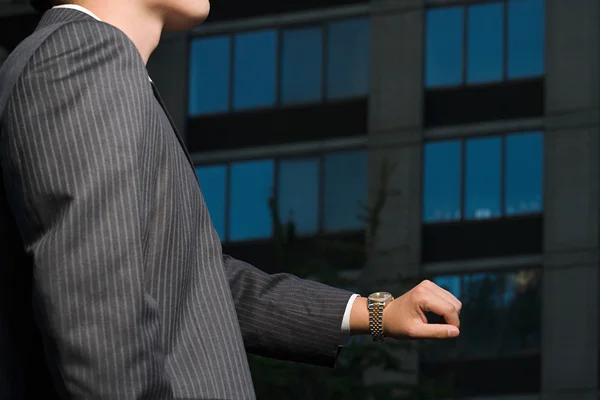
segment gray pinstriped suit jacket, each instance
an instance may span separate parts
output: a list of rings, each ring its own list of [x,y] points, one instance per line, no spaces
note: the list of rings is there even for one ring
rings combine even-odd
[[[250,399],[255,397],[245,352],[279,358],[332,366],[338,353],[341,320],[351,293],[286,275],[268,275],[243,262],[224,256],[188,157],[148,79],[145,66],[132,42],[117,29],[74,10],[57,9],[47,12],[39,25],[63,24],[34,55],[14,89],[0,127],[0,399],[68,398],[79,399]]]

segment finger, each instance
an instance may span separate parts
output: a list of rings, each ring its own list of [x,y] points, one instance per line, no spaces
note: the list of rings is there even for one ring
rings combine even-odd
[[[454,326],[443,324],[420,324],[411,331],[411,337],[417,339],[441,339],[454,338],[459,336],[460,332],[458,328]]]
[[[428,296],[424,297],[418,306],[425,312],[432,312],[443,317],[446,322],[451,325],[457,327],[461,326],[457,308],[450,302],[445,299],[437,293],[431,291]]]
[[[461,309],[462,308],[462,304],[459,299],[455,297],[452,293],[445,289],[439,286],[438,285],[439,291],[441,296],[454,305],[458,311],[459,313]]]
[[[457,308],[455,304],[447,299],[447,298],[441,291],[437,291],[431,294],[432,300],[436,295],[440,299],[441,303],[445,301],[449,303],[448,309],[447,313],[443,314],[438,314],[444,318],[445,322],[460,329],[460,308]]]
[[[430,282],[430,290],[436,292],[440,293],[445,299],[449,301],[460,311],[461,307],[462,309],[462,304],[459,299],[446,289],[433,282]]]

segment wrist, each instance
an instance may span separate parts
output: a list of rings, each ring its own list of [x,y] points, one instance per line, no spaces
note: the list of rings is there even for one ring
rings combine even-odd
[[[351,335],[365,335],[370,333],[369,326],[369,318],[368,305],[367,298],[363,297],[357,297],[355,300],[351,310],[350,319],[350,331]]]

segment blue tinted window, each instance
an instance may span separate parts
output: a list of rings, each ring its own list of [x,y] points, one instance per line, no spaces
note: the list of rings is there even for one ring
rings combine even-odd
[[[466,173],[465,196],[465,206],[466,218],[473,218],[477,219],[501,216],[501,138],[493,137],[495,138],[474,139],[467,141],[466,152]]]
[[[467,39],[468,43],[467,56],[467,81],[470,83],[477,83],[502,80],[503,74],[503,10],[504,6],[503,3],[493,3],[473,6],[468,7],[468,18]]]
[[[221,240],[225,240],[225,217],[226,195],[226,181],[227,167],[223,165],[205,166],[196,168],[196,173],[198,177],[205,202],[208,208],[213,225],[218,233]]]
[[[463,7],[448,7],[428,10],[426,18],[425,69],[425,83],[426,87],[431,87],[449,85],[456,85],[462,83],[463,65]]]
[[[234,71],[234,96],[233,103],[235,109],[243,109],[273,106],[275,102],[276,80],[276,67],[277,57],[276,53],[277,35],[275,30],[266,30],[248,33],[237,34],[235,38]]]
[[[364,227],[364,223],[360,218],[362,211],[360,207],[366,205],[367,183],[367,159],[364,151],[357,151],[353,152],[347,152],[327,154],[324,160],[324,229],[328,232],[360,229]]]
[[[280,218],[283,223],[294,222],[297,234],[310,234],[318,232],[319,204],[319,163],[317,159],[304,159],[302,160],[287,160],[280,162],[279,166],[278,185],[278,200],[279,214]]]
[[[231,168],[230,187],[230,219],[229,240],[246,240],[270,237],[272,233],[272,221],[269,200],[272,196],[274,164],[273,160],[260,160],[233,164]]]
[[[316,28],[309,28],[286,30],[283,33],[281,84],[281,101],[285,104],[301,103],[320,100],[322,91],[322,29],[318,27]]]
[[[506,148],[505,199],[506,215],[541,212],[543,208],[543,133],[537,132],[533,133],[509,135],[506,139]]]
[[[544,47],[545,29],[545,0],[510,0],[508,4],[508,77],[511,78],[538,76],[544,73],[545,55]]]
[[[220,36],[193,40],[191,44],[190,55],[189,92],[189,114],[193,116],[203,114],[227,111],[229,107],[230,79],[230,38],[226,36]]]
[[[356,19],[328,24],[327,65],[327,97],[332,99],[363,96],[367,94],[369,82],[370,44],[370,19]]]
[[[423,217],[425,222],[447,221],[460,219],[461,215],[461,143],[458,141],[445,141],[445,142],[426,143],[424,153],[424,182]]]

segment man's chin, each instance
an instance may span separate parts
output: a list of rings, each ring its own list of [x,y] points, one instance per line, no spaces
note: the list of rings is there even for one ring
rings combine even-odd
[[[174,15],[170,18],[165,21],[164,30],[166,32],[179,32],[189,30],[194,28],[204,22],[208,16],[210,10],[210,6],[209,2],[206,2],[206,6],[202,9],[195,10],[195,13],[191,13],[178,15]]]

